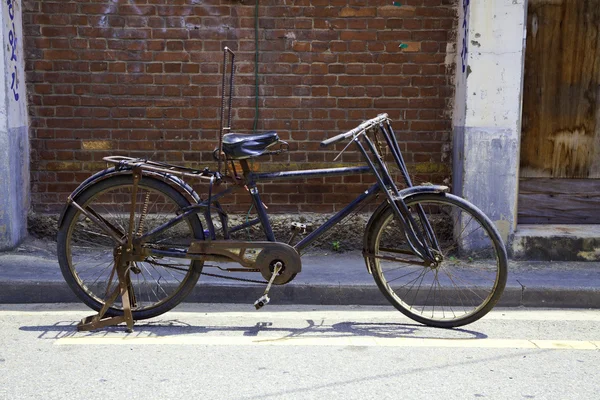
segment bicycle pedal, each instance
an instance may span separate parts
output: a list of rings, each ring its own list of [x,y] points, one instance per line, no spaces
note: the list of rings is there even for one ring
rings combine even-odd
[[[262,296],[256,301],[255,301],[254,305],[256,309],[257,310],[258,310],[270,302],[270,298],[266,294]]]
[[[297,232],[301,234],[306,234],[312,231],[313,225],[311,224],[305,224],[298,222],[292,222],[291,227],[292,232]]]

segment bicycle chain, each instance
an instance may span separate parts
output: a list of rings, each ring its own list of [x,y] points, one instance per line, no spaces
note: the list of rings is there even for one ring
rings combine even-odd
[[[221,275],[208,273],[204,272],[201,272],[201,275],[204,275],[219,278],[231,280],[235,280],[245,282],[261,284],[263,285],[267,283],[266,281],[261,281],[249,279],[232,277],[228,276]]]
[[[200,272],[201,275],[204,275],[219,278],[247,282],[251,283],[264,284],[268,283],[266,281],[262,281],[242,278],[238,278],[234,277],[215,274],[204,272]],[[188,271],[189,269],[179,268],[175,265],[162,263],[156,261],[152,261],[146,260],[145,262],[167,268],[178,270],[184,272]],[[248,272],[261,272],[258,270],[250,270],[249,268]],[[207,265],[203,267],[213,267],[215,266]],[[186,264],[178,264],[183,266]]]

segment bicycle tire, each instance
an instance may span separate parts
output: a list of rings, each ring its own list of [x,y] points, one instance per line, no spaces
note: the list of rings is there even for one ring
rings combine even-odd
[[[411,250],[400,222],[389,205],[375,216],[365,239],[368,253],[366,259],[378,287],[394,307],[410,318],[425,325],[443,328],[451,328],[469,324],[481,318],[493,308],[502,295],[507,280],[507,259],[506,250],[498,231],[488,217],[472,204],[454,195],[442,193],[436,194],[422,194],[411,195],[405,201],[419,227],[423,229],[417,206],[421,206],[439,242],[441,251],[441,262],[433,268],[424,264],[422,259]],[[434,245],[428,241],[431,249]]]
[[[116,275],[110,275],[114,269],[114,251],[117,242],[106,234],[75,207],[69,207],[57,237],[57,251],[60,268],[65,280],[73,292],[88,306],[97,311],[101,309],[107,294],[113,290],[116,284]],[[134,262],[139,272],[130,272],[133,289],[137,299],[137,307],[132,309],[133,319],[138,320],[155,317],[168,311],[181,302],[194,287],[199,278],[204,262],[177,258],[173,260],[149,256],[144,261]],[[78,195],[75,201],[84,208],[89,207],[126,234],[129,223],[133,178],[130,174],[113,176],[93,184]],[[177,211],[190,205],[189,201],[169,184],[151,177],[144,176],[139,180],[136,211],[146,206],[146,217],[142,221],[137,212],[135,219],[137,233],[146,232],[176,216]],[[153,241],[154,245],[183,247],[192,239],[204,239],[202,226],[197,215],[193,215],[168,230]],[[123,315],[120,296],[113,306],[106,311],[107,316]]]

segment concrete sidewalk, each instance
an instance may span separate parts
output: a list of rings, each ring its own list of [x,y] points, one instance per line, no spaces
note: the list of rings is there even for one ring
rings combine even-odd
[[[272,288],[270,295],[272,304],[384,305],[389,304],[377,287],[372,277],[368,273],[360,252],[338,253],[323,253],[303,256],[303,270],[290,284]],[[510,261],[507,285],[499,306],[600,308],[600,262],[538,262]],[[55,243],[29,238],[25,243],[13,251],[0,253],[0,303],[46,303],[79,302],[63,280],[57,261]],[[264,285],[201,276],[194,290],[187,298],[186,302],[247,303],[252,309],[252,304],[263,293]],[[258,279],[259,275],[249,274],[243,277]]]

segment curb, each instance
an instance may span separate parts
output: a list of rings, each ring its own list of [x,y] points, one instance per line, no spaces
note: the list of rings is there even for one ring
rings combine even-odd
[[[375,285],[343,285],[295,284],[291,283],[284,286],[273,287],[270,292],[271,304],[334,305],[391,305]],[[507,287],[496,307],[537,307],[560,308],[600,308],[600,288],[569,288],[541,287],[535,288]],[[0,281],[0,304],[63,303],[81,303],[65,282],[57,281]],[[247,303],[252,310],[254,301],[263,294],[264,287],[260,285],[199,283],[185,299],[183,303]]]

